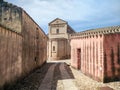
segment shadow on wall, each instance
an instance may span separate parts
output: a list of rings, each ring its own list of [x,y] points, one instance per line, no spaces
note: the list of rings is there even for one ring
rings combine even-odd
[[[51,86],[49,90],[57,90],[57,85],[60,80],[74,79],[74,77],[71,70],[67,64],[63,63],[57,63],[52,62],[44,64],[41,68],[39,68],[33,72],[28,76],[22,80],[16,83],[17,84],[12,87],[5,89],[8,90],[24,90],[22,89],[27,90],[38,90],[38,89],[43,82],[46,75],[46,74],[51,66],[55,65],[54,70],[52,71],[54,71],[52,79]],[[62,72],[64,72],[62,67],[60,70],[61,65],[65,66],[64,67],[64,70],[65,68],[68,72],[69,76],[67,75],[63,76],[62,77],[61,72],[62,69]],[[51,80],[50,73],[49,75],[49,79],[45,84],[45,86],[48,85],[50,78]],[[51,71],[50,71],[51,73],[53,72]]]
[[[29,73],[29,74],[24,77],[22,77],[18,80],[10,85],[11,84],[6,84],[4,85],[4,89],[0,89],[1,90],[24,90],[22,89],[27,90],[39,90],[37,89],[36,89],[36,85],[37,85],[42,82],[41,79],[43,79],[46,72],[47,72],[47,68],[46,70],[44,70],[45,64],[45,62],[43,65],[37,68],[36,68]],[[50,63],[47,67],[48,69],[50,67]],[[41,76],[41,73],[43,73],[43,76]]]
[[[111,52],[110,57],[110,62],[108,65],[108,60],[109,56],[105,54],[107,53],[105,51],[104,56],[104,70],[105,68],[104,75],[105,75],[104,80],[105,83],[109,82],[120,81],[120,76],[119,78],[120,72],[120,68],[118,68],[120,67],[116,68],[116,62],[118,66],[119,64],[120,66],[120,55],[119,57],[120,53],[119,55],[120,52],[119,45],[118,43],[117,50],[117,55],[115,52],[113,48],[111,48],[110,54]],[[108,71],[109,67],[111,67],[111,70],[110,68],[111,71]],[[115,61],[115,56],[117,58]]]

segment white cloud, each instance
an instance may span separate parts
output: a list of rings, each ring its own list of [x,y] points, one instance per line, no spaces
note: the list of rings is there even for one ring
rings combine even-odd
[[[7,1],[17,5],[23,8],[24,8],[29,15],[41,26],[45,25],[47,26],[50,21],[58,17],[68,21],[81,21],[79,22],[86,21],[90,21],[95,22],[99,20],[99,22],[105,22],[105,21],[103,20],[113,21],[114,19],[118,19],[118,21],[120,21],[120,17],[119,19],[120,13],[120,9],[119,4],[120,6],[120,0],[87,0],[13,0],[5,0]],[[110,23],[108,22],[106,22],[106,23]],[[77,24],[79,24],[78,22]]]

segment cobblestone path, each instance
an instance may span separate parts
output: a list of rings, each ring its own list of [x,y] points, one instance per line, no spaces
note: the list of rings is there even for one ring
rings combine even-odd
[[[102,82],[98,82],[93,80],[90,78],[86,76],[82,73],[81,72],[70,67],[70,65],[69,60],[65,61],[58,61],[48,62],[39,69],[36,70],[21,81],[17,83],[17,84],[12,87],[5,89],[8,90],[120,90],[120,82],[114,82],[103,84]]]

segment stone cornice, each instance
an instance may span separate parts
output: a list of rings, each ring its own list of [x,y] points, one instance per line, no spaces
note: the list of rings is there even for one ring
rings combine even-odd
[[[70,38],[72,39],[73,38],[88,37],[94,36],[93,37],[96,35],[100,35],[109,34],[120,33],[120,26],[115,26],[111,27],[108,27],[95,29],[88,30],[76,33],[71,34]]]

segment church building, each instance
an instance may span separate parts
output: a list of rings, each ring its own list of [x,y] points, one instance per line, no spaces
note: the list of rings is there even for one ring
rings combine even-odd
[[[70,34],[76,32],[67,24],[69,23],[61,19],[57,18],[56,19],[49,23],[49,31],[48,38],[49,36],[47,51],[48,49],[47,53],[48,51],[47,56],[48,54],[48,60],[54,60],[65,59],[70,58],[70,49],[71,51],[70,46]]]

